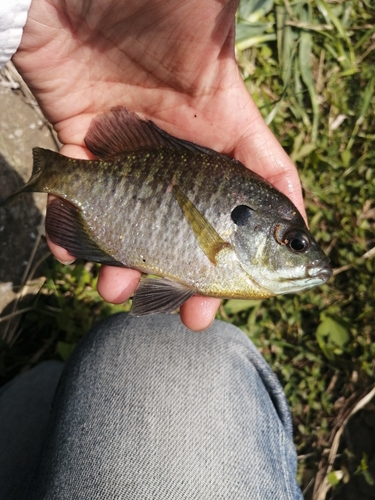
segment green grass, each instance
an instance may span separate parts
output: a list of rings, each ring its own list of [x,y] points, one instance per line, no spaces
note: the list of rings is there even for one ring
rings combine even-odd
[[[283,296],[265,301],[226,301],[217,316],[238,326],[254,341],[281,381],[291,407],[295,429],[295,442],[299,456],[299,477],[306,490],[306,498],[312,498],[308,478],[319,472],[318,484],[329,472],[324,452],[330,449],[335,435],[354,405],[374,384],[375,326],[375,259],[367,254],[375,245],[375,76],[375,11],[370,1],[302,1],[242,0],[238,15],[237,57],[246,84],[270,127],[297,166],[301,177],[311,230],[331,258],[333,267],[339,271],[329,283],[320,288],[293,296]],[[95,290],[98,266],[80,264],[64,266],[50,259],[44,264],[46,280],[30,311],[23,316],[20,329],[28,332],[27,337],[20,335],[15,343],[7,347],[0,366],[4,381],[23,369],[45,358],[67,358],[78,340],[93,322],[124,307],[109,305],[100,300]],[[356,471],[371,480],[363,460]],[[340,475],[328,474],[328,484],[340,483]],[[315,492],[314,500],[326,498]]]
[[[304,190],[306,206],[312,232],[329,254],[334,268],[347,270],[337,274],[327,285],[305,293],[255,303],[249,311],[244,303],[242,311],[231,311],[232,301],[224,307],[228,319],[243,328],[259,347],[281,380],[291,406],[295,427],[295,441],[299,454],[308,456],[308,460],[300,463],[300,473],[304,467],[317,468],[324,449],[329,449],[337,428],[346,413],[374,382],[375,260],[363,256],[375,246],[375,135],[374,58],[375,10],[369,2],[317,1],[292,2],[244,1],[239,12],[240,38],[237,45],[239,62],[247,86],[272,130],[298,167]],[[245,34],[249,19],[258,23],[258,32]]]

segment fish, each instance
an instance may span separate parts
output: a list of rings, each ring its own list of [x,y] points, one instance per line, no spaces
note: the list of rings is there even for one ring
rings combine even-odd
[[[47,206],[46,230],[52,242],[64,248],[74,257],[99,263],[135,269],[143,273],[133,297],[131,314],[135,316],[175,311],[189,298],[195,294],[221,298],[250,299],[264,299],[280,294],[292,293],[322,285],[333,275],[328,258],[310,233],[302,216],[289,198],[260,176],[236,160],[209,148],[173,136],[154,124],[123,107],[119,106],[93,118],[85,139],[86,148],[98,159],[84,160],[67,157],[55,152],[37,147],[33,149],[33,170],[30,180],[13,197],[26,192],[45,192],[57,197]]]

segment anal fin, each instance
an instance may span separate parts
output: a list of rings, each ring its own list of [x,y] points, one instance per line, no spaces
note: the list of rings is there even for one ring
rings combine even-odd
[[[141,316],[159,313],[170,313],[174,311],[184,303],[189,298],[196,293],[196,291],[184,285],[166,278],[161,278],[163,279],[143,277],[140,282],[134,294],[132,307],[130,313],[132,316]]]
[[[54,200],[47,206],[46,225],[46,231],[52,242],[66,249],[72,256],[86,260],[110,265],[124,267],[124,265],[113,258],[104,251],[94,242],[90,236],[90,232],[79,210],[73,205],[65,200],[59,198]]]

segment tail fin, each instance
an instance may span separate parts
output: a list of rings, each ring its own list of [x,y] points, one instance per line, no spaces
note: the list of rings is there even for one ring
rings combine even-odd
[[[47,149],[37,147],[33,149],[33,168],[31,177],[29,181],[21,188],[15,193],[6,199],[2,206],[7,206],[11,205],[14,200],[21,194],[25,192],[46,192],[42,182],[40,182],[42,175],[51,163],[51,160],[55,159],[60,156],[59,154]]]
[[[58,153],[42,148],[37,147],[33,149],[33,167],[32,174],[30,180],[26,183],[24,187],[19,190],[18,193],[36,191],[44,192],[43,187],[39,181],[43,173],[50,163],[50,161],[55,155],[59,157]]]

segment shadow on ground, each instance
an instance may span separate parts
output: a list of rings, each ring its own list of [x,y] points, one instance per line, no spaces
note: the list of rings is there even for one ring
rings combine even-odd
[[[25,194],[16,199],[8,208],[0,207],[0,320],[5,314],[5,310],[9,312],[9,305],[14,302],[23,283],[28,266],[33,267],[35,263],[42,260],[48,253],[45,242],[37,246],[38,232],[45,208],[46,194]],[[32,169],[32,147],[39,146],[55,150],[55,144],[49,130],[42,122],[32,106],[27,103],[20,92],[14,92],[9,88],[0,86],[0,203],[22,186],[30,177]],[[0,339],[5,328],[6,322],[0,322]]]
[[[1,206],[8,197],[19,189],[24,183],[23,179],[11,166],[0,152],[0,184],[2,187],[0,193],[0,253],[1,257],[0,274],[0,283],[3,285],[9,283],[19,284],[24,272],[37,237],[38,228],[42,220],[42,216],[41,212],[34,202],[33,196],[28,193],[13,199],[9,206]]]
[[[338,458],[335,464],[337,469],[341,469],[345,468],[350,474],[350,480],[338,488],[334,493],[332,500],[375,500],[375,403],[370,403],[366,408],[353,415],[349,421],[344,431],[339,449]]]

